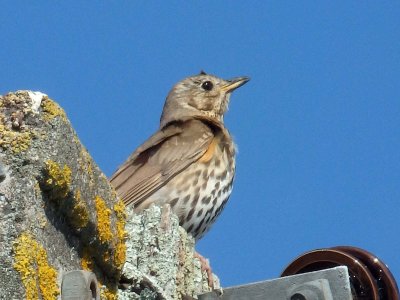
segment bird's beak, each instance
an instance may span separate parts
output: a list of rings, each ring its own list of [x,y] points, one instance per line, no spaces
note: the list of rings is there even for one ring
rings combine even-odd
[[[227,84],[222,87],[222,90],[227,93],[231,92],[236,89],[248,82],[251,79],[248,77],[244,76],[242,77],[238,77],[228,80],[227,79]]]

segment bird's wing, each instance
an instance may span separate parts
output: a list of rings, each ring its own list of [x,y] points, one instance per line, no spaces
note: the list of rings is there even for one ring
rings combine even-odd
[[[213,131],[205,124],[198,120],[192,120],[181,123],[178,123],[170,125],[158,131],[153,135],[135,151],[123,165],[115,172],[110,181],[126,205],[133,204],[137,206],[163,186],[171,179],[203,156],[206,152],[214,137]]]

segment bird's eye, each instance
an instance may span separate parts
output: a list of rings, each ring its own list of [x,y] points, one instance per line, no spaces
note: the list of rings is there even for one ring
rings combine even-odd
[[[213,83],[210,81],[206,81],[204,82],[203,82],[201,86],[204,90],[208,91],[212,90],[213,86]]]

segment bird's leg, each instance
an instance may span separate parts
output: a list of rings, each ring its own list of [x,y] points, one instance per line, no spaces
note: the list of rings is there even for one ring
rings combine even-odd
[[[198,258],[201,264],[201,271],[204,272],[204,270],[207,274],[208,280],[208,284],[211,289],[215,288],[214,287],[212,271],[211,267],[209,263],[209,260],[204,257],[197,252],[195,252],[194,257]]]

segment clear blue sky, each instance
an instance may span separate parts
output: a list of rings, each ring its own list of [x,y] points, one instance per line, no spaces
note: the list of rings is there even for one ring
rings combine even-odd
[[[208,235],[197,244],[198,251],[208,258],[225,286],[277,277],[287,264],[304,251],[339,245],[351,245],[364,248],[376,254],[388,264],[396,277],[400,279],[400,83],[400,1],[236,1],[140,1],[80,1],[4,1],[0,11],[0,94],[20,89],[40,90],[63,105],[79,136],[102,170],[108,175],[143,141],[157,129],[159,117],[166,94],[175,82],[202,69],[225,78],[246,75],[253,79],[233,95],[230,108],[225,120],[238,145],[237,172],[233,194],[227,207]]]

